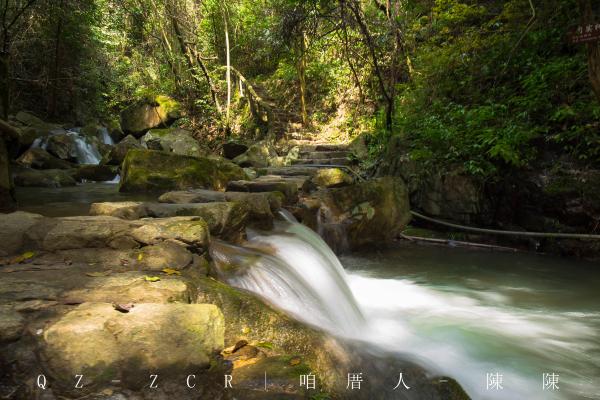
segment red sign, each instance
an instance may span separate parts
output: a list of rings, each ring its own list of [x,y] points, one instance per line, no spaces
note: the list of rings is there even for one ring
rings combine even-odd
[[[600,40],[600,23],[591,23],[589,24],[581,25],[574,29],[570,34],[570,39],[571,43],[576,44],[581,43],[592,42]]]

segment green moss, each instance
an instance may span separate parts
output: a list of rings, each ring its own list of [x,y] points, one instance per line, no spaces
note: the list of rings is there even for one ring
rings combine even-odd
[[[141,149],[131,149],[126,155],[122,168],[122,178],[119,191],[151,191],[196,188],[208,188],[223,191],[229,181],[243,179],[245,175],[242,169],[229,161],[217,159],[177,155],[170,153]]]

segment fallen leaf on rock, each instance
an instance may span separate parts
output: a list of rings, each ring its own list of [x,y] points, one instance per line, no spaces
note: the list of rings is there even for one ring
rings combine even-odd
[[[160,281],[160,278],[156,276],[144,276],[144,279],[149,282],[153,282]]]
[[[255,345],[258,347],[260,347],[268,349],[273,349],[273,344],[270,342],[260,342]]]
[[[138,261],[142,261],[143,257],[143,253],[139,253],[138,257],[137,258]]]
[[[113,303],[113,308],[118,311],[124,313],[128,313],[131,309],[135,307],[134,303],[122,304]]]
[[[251,332],[251,329],[247,327],[243,327],[242,329],[242,333],[245,334],[247,334]]]
[[[22,254],[11,259],[10,259],[9,263],[14,264],[22,263],[33,258],[36,254],[35,252],[29,251]]]
[[[166,268],[162,269],[162,272],[168,275],[181,275],[181,272],[174,269],[169,268]]]

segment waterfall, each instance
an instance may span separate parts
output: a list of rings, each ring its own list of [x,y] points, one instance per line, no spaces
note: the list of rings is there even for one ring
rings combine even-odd
[[[75,131],[67,131],[67,135],[68,135],[74,139],[76,155],[76,159],[78,164],[92,164],[96,165],[100,163],[102,157],[101,156],[97,148],[94,144],[89,142],[87,138],[83,136],[79,133]]]
[[[103,127],[99,130],[101,131],[102,139],[103,143],[109,145],[113,146],[115,144],[114,141],[110,135],[107,128],[105,127]]]
[[[226,280],[230,285],[250,291],[294,316],[298,319],[344,336],[353,336],[364,329],[364,318],[347,283],[345,271],[336,256],[327,245],[315,232],[296,222],[290,214],[284,214],[285,222],[277,222],[274,233],[265,234],[249,231],[245,248],[217,241],[211,244],[210,253],[221,279]]]

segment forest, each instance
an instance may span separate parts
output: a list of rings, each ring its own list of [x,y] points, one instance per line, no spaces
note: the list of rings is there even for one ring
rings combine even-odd
[[[600,0],[0,0],[0,399],[93,399],[336,400],[599,399],[600,261]]]

